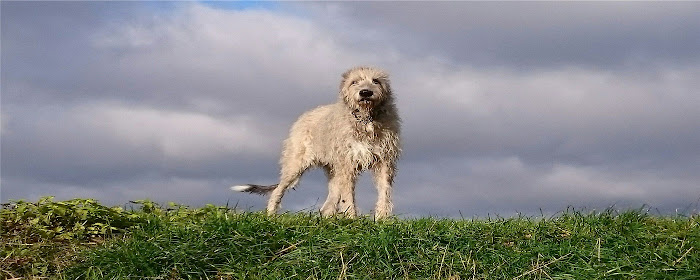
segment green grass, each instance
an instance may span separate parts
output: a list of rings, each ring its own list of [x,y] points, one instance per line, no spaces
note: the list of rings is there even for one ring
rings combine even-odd
[[[106,207],[90,199],[76,199],[60,202],[53,201],[53,197],[44,197],[35,203],[27,202],[22,200],[2,205],[0,212],[0,279],[8,279],[24,276],[28,277],[59,275],[63,269],[73,264],[78,256],[78,252],[86,248],[95,246],[107,237],[123,232],[132,226],[138,224],[141,218],[139,214],[126,211],[118,207]]]
[[[426,218],[418,219],[396,219],[379,222],[366,218],[351,220],[340,218],[321,218],[314,214],[286,214],[271,218],[256,212],[238,212],[221,207],[209,206],[195,210],[172,204],[168,210],[143,200],[138,211],[122,211],[129,222],[102,234],[107,240],[96,245],[85,245],[75,237],[71,260],[58,266],[43,265],[51,268],[38,274],[27,268],[2,267],[4,274],[12,276],[48,276],[61,279],[368,279],[700,279],[700,217],[663,217],[650,215],[643,211],[584,213],[570,210],[550,218],[515,217],[511,218],[464,220]],[[4,245],[0,260],[18,247],[11,245]],[[47,251],[34,261],[43,262],[51,252]],[[3,244],[8,233],[2,230]]]

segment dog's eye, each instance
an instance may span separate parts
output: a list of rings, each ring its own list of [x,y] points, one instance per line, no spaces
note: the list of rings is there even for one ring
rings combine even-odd
[[[358,84],[358,81],[353,81],[352,80],[351,85],[355,85]]]
[[[380,84],[380,81],[378,79],[374,79],[371,81],[375,84]]]

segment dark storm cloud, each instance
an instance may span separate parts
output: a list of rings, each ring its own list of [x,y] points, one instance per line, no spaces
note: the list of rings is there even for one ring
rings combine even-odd
[[[87,76],[91,74],[91,65],[100,64],[101,54],[91,47],[96,33],[101,29],[114,24],[120,24],[154,10],[134,3],[96,2],[32,2],[12,1],[2,3],[2,60],[4,65],[9,66],[2,69],[3,78],[12,82],[3,84],[3,98],[5,103],[27,101],[26,95],[32,94],[35,99],[39,97],[34,91],[40,89],[47,94],[41,97],[51,100],[72,100],[86,94],[84,90]]]
[[[694,3],[422,3],[284,3],[272,9],[220,9],[194,3],[158,5],[120,2],[2,2],[2,201],[52,194],[61,198],[94,197],[113,204],[146,197],[163,202],[170,200],[192,205],[238,203],[244,208],[261,209],[265,198],[230,193],[226,186],[243,183],[273,184],[277,178],[277,159],[281,143],[294,119],[305,110],[336,100],[339,76],[350,65],[375,64],[390,71],[403,121],[404,151],[396,181],[396,212],[408,215],[472,215],[555,212],[570,206],[603,208],[613,204],[636,207],[645,203],[666,210],[686,207],[700,198],[697,188],[700,134],[696,128],[700,115],[697,75],[700,71],[697,52],[690,51],[697,45],[698,22],[693,13],[699,6]],[[321,171],[312,171],[284,201],[285,210],[311,209],[326,197],[326,185]],[[358,187],[358,201],[364,213],[371,210],[376,195],[369,176],[363,176]]]
[[[700,47],[700,21],[696,15],[700,12],[700,4],[695,2],[451,2],[435,3],[417,1],[398,4],[390,2],[362,2],[332,3],[322,8],[310,4],[333,22],[339,18],[368,32],[380,32],[391,41],[400,42],[394,46],[413,55],[429,54],[444,57],[452,63],[525,69],[532,67],[557,67],[572,65],[596,68],[613,68],[646,66],[657,63],[686,65],[699,63],[700,55],[696,50]]]

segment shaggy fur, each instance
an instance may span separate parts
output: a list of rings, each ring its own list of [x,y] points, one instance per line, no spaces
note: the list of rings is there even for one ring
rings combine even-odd
[[[281,169],[280,182],[276,185],[267,186],[255,185],[242,185],[231,187],[232,190],[263,194],[271,193],[267,207],[268,214],[275,214],[279,209],[281,200],[286,190],[296,186],[302,174],[311,167],[320,167],[324,169],[329,181],[328,187],[329,191],[328,196],[320,211],[325,216],[341,213],[354,218],[357,214],[355,203],[355,184],[360,173],[365,170],[372,170],[378,194],[375,212],[375,219],[385,218],[391,215],[393,206],[391,199],[392,185],[400,150],[399,136],[400,130],[400,120],[395,104],[387,73],[379,69],[368,67],[358,67],[349,70],[342,75],[338,101],[333,104],[318,107],[301,115],[291,128],[289,137],[285,140],[280,161]]]

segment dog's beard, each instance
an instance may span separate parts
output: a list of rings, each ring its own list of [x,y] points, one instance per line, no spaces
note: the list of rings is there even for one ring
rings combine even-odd
[[[383,104],[379,98],[375,97],[362,97],[358,96],[346,95],[343,100],[347,107],[352,110],[352,114],[358,123],[367,124],[372,123],[377,112],[379,107]]]
[[[361,107],[353,111],[353,114],[358,121],[365,122],[365,123],[373,121],[372,112],[373,111],[371,107],[365,107],[359,106]]]
[[[368,124],[373,121],[374,101],[369,99],[361,99],[355,102],[349,107],[353,108],[352,113],[358,124]]]
[[[374,112],[373,114],[374,108],[371,102],[360,102],[359,108],[354,110],[352,113],[356,121],[356,125],[359,130],[372,135],[374,132]]]
[[[362,111],[371,112],[374,108],[374,106],[375,102],[371,100],[367,99],[363,99],[358,102],[359,108]]]

